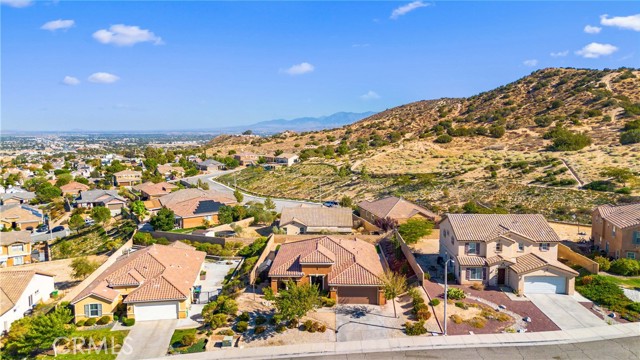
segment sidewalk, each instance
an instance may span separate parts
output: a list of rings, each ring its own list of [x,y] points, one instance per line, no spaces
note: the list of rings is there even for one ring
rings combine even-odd
[[[332,356],[347,354],[354,354],[396,351],[443,349],[462,348],[524,346],[568,344],[573,343],[599,341],[620,338],[640,336],[640,326],[637,322],[617,325],[572,330],[529,333],[512,333],[477,335],[443,336],[423,336],[330,343],[321,343],[277,346],[258,348],[234,349],[172,356],[172,359],[246,359],[284,358],[319,355]]]

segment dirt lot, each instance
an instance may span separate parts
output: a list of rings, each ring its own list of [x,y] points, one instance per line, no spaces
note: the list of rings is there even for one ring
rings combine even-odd
[[[561,240],[569,240],[575,242],[579,241],[580,238],[584,238],[585,240],[589,240],[591,236],[591,226],[582,226],[557,223],[552,222],[548,222],[551,228],[557,233]],[[579,235],[578,232],[583,232],[587,235]]]
[[[12,270],[36,270],[55,275],[55,288],[61,290],[67,290],[78,284],[79,282],[71,277],[72,270],[70,266],[73,259],[64,259],[62,260],[57,260],[23,265],[13,268],[0,270],[0,277],[4,271],[5,272]],[[109,258],[105,255],[97,255],[87,257],[91,260],[97,262],[100,264],[104,263]]]

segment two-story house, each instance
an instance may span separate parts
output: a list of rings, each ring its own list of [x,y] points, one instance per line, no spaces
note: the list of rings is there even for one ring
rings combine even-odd
[[[25,270],[7,269],[0,272],[0,314],[0,334],[10,330],[11,324],[15,321],[23,317],[39,303],[48,301],[51,294],[54,290],[54,276],[46,273],[34,270]]]
[[[603,205],[596,208],[592,213],[592,237],[595,246],[606,253],[608,257],[619,258],[640,259],[640,203],[615,206],[611,205]]]
[[[459,284],[471,284],[477,281],[489,286],[507,286],[521,293],[551,293],[574,294],[574,282],[577,272],[558,261],[557,246],[560,241],[559,237],[548,224],[543,216],[538,214],[447,214],[440,224],[440,255],[444,260],[451,259],[448,271],[454,274]]]
[[[0,267],[8,267],[26,264],[31,262],[31,233],[28,231],[12,231],[8,232],[0,232]]]
[[[142,174],[140,171],[128,170],[124,170],[113,174],[113,181],[114,185],[119,187],[122,186],[132,186],[138,184],[142,182]]]

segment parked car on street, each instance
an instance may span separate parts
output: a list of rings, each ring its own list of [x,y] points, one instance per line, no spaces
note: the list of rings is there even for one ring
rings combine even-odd
[[[61,231],[64,231],[65,230],[64,226],[57,226],[53,228],[51,232],[53,233]]]

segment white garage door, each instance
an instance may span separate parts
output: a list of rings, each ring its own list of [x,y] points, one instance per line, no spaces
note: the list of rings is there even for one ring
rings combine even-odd
[[[160,320],[169,319],[178,319],[178,302],[158,302],[156,303],[142,303],[134,305],[134,313],[136,321]]]
[[[536,294],[534,293],[552,294],[557,293],[562,294],[566,293],[566,278],[559,276],[528,276],[530,277],[525,277],[524,292],[529,293]]]

